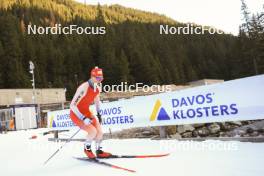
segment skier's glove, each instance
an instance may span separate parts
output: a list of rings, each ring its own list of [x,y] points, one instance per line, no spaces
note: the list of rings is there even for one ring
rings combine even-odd
[[[97,113],[97,117],[101,125],[102,120],[101,115],[98,111]]]
[[[95,126],[96,122],[96,119],[94,118],[90,118],[86,117],[83,119],[83,123],[86,125],[90,125],[91,124]]]
[[[90,119],[85,117],[83,121],[84,124],[87,125],[91,124],[91,120]]]

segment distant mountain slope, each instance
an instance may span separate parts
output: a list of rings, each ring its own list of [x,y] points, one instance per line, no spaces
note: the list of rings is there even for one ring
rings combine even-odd
[[[65,21],[74,19],[77,16],[82,18],[85,20],[95,20],[97,13],[97,6],[91,5],[85,5],[69,0],[7,0],[0,2],[0,8],[6,10],[12,8],[16,6],[20,8],[28,8],[28,7],[41,10],[45,10],[56,13],[59,16]],[[175,21],[165,16],[154,13],[147,12],[130,8],[126,8],[118,5],[107,6],[105,5],[100,7],[104,13],[105,21],[108,23],[118,23],[126,21],[126,20],[138,22],[145,22],[149,23],[150,22],[174,23]]]

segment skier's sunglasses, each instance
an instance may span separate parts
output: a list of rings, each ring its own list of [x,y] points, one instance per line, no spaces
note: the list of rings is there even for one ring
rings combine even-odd
[[[97,76],[94,78],[98,81],[102,81],[103,79],[103,77],[101,76]]]

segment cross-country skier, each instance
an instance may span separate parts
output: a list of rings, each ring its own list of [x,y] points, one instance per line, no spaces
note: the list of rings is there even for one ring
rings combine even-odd
[[[101,116],[99,112],[100,108],[100,93],[97,84],[103,82],[103,74],[102,69],[96,67],[91,70],[91,76],[89,80],[81,84],[78,88],[72,100],[70,107],[70,116],[73,122],[83,130],[87,131],[87,138],[84,145],[84,151],[88,158],[92,159],[97,157],[106,158],[112,155],[106,152],[102,151],[100,144],[101,144],[103,133],[102,135],[101,120]],[[90,112],[89,107],[94,101],[97,113],[97,117]],[[91,149],[91,145],[92,141],[96,141],[96,156],[94,154]]]

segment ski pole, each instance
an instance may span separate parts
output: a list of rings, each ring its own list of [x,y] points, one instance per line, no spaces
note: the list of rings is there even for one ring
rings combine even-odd
[[[65,143],[52,154],[44,163],[44,165],[52,158],[65,146],[69,141],[70,143],[70,140],[82,129],[78,129],[78,131],[71,136]]]

